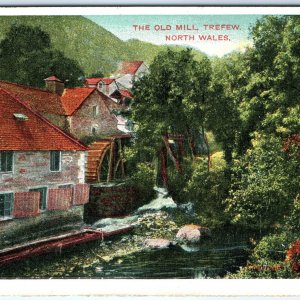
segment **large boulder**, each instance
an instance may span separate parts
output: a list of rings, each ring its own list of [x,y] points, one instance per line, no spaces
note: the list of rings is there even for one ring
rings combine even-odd
[[[188,225],[186,225],[179,229],[178,233],[176,234],[176,238],[179,242],[186,243],[195,243],[199,242],[201,237],[209,237],[211,234],[211,232],[209,228],[198,225],[190,224]]]
[[[144,245],[146,248],[155,249],[163,249],[167,248],[171,245],[171,241],[170,241],[166,239],[159,238],[155,239],[147,239],[144,241]]]

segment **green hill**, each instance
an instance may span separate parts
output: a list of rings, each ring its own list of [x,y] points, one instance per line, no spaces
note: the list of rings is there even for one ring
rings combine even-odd
[[[0,40],[3,39],[12,24],[20,24],[39,27],[50,34],[51,40],[54,48],[63,52],[68,57],[77,61],[87,76],[88,75],[100,69],[104,74],[108,75],[114,71],[117,67],[119,62],[123,60],[145,60],[149,65],[158,52],[167,48],[167,46],[161,46],[136,40],[123,41],[102,27],[90,20],[81,16],[0,16]],[[196,55],[203,55],[199,52],[195,51]],[[182,47],[175,47],[182,50]]]
[[[175,45],[170,46],[168,45],[157,45],[135,39],[131,39],[126,42],[130,50],[129,53],[134,53],[133,56],[138,58],[132,58],[135,59],[142,60],[147,62],[149,64],[160,51],[162,51],[166,50],[171,47],[173,51],[174,49],[179,51],[185,48],[186,47]],[[202,58],[204,54],[196,50],[193,50],[193,52],[195,59],[200,59]]]

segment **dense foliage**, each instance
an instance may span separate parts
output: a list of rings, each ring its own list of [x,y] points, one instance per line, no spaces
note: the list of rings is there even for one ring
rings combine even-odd
[[[77,61],[80,67],[84,72],[85,75],[91,77],[92,74],[100,72],[107,76],[111,75],[117,68],[119,63],[124,60],[142,60],[149,64],[153,61],[154,57],[161,51],[166,49],[167,45],[157,45],[137,40],[132,40],[124,41],[102,27],[87,18],[80,16],[17,16],[1,16],[0,21],[0,41],[4,38],[12,25],[23,25],[33,27],[40,27],[42,31],[47,32],[55,49],[61,51],[67,58]],[[201,59],[202,55],[200,52],[195,50],[196,59]],[[186,47],[174,46],[174,49],[181,50]]]
[[[160,146],[162,133],[172,129],[180,133],[193,129],[200,133],[201,128],[212,131],[215,141],[221,145],[225,163],[217,163],[217,167],[207,169],[207,158],[203,156],[185,160],[184,172],[180,174],[170,169],[170,192],[175,200],[179,202],[189,201],[194,203],[202,224],[212,226],[229,222],[243,227],[271,233],[256,244],[248,265],[236,277],[243,278],[289,278],[297,275],[286,258],[287,252],[295,239],[299,238],[300,218],[300,170],[299,141],[297,137],[300,133],[300,103],[299,99],[300,83],[300,18],[296,16],[266,16],[258,20],[251,30],[253,45],[242,53],[232,53],[222,58],[203,59],[202,64],[191,62],[191,52],[174,53],[170,50],[157,56],[150,68],[150,74],[137,83],[135,89],[136,102],[133,106],[133,117],[137,127],[137,146],[148,150],[154,154]],[[293,260],[297,266],[298,247]],[[297,242],[292,249],[298,246]]]
[[[136,83],[133,90],[134,94],[134,101],[132,105],[132,118],[135,124],[137,139],[141,150],[145,147],[151,149],[154,155],[161,148],[162,140],[162,136],[167,133],[184,134],[190,134],[192,131],[200,133],[204,120],[204,108],[205,104],[208,99],[208,88],[211,70],[209,60],[205,57],[199,62],[194,59],[190,49],[179,52],[169,49],[165,52],[161,52],[154,60],[149,69],[150,73],[146,75]]]
[[[5,37],[0,43],[0,79],[24,84],[37,87],[43,87],[45,84],[44,79],[50,76],[54,75],[63,80],[70,86],[77,86],[79,83],[79,79],[83,74],[83,72],[77,63],[77,62],[64,56],[62,52],[53,49],[51,44],[50,35],[37,27],[33,27],[22,25],[13,25]]]

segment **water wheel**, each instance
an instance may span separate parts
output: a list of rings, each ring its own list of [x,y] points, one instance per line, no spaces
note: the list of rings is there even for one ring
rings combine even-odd
[[[110,147],[108,147],[102,155],[101,158],[99,162],[98,171],[98,181],[101,182],[108,182],[112,181],[116,179],[123,179],[125,176],[125,170],[124,163],[125,161],[122,144],[120,140],[115,140],[117,141],[112,141]]]
[[[99,163],[98,170],[98,181],[101,182],[108,182],[109,180],[110,161],[111,153],[110,148],[108,148],[102,156]]]

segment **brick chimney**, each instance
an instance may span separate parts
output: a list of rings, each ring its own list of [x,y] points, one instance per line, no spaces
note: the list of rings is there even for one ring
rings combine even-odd
[[[60,95],[62,95],[64,91],[64,82],[60,80],[60,79],[55,76],[52,76],[45,79],[44,78],[46,85],[46,89],[51,92],[56,93]]]

